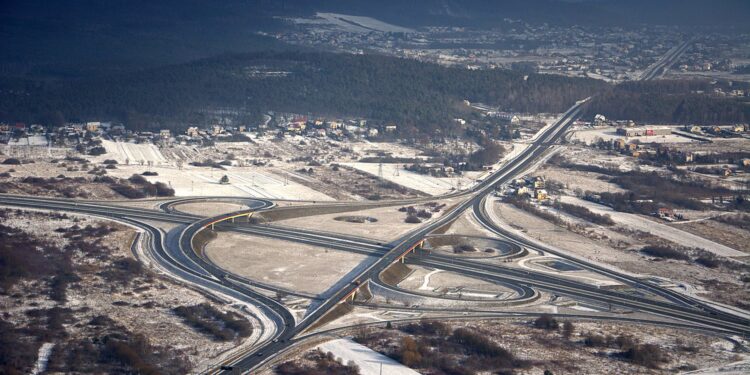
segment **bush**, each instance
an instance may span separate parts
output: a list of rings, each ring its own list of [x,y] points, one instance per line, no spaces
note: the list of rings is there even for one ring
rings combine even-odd
[[[405,220],[405,223],[412,223],[414,224],[423,222],[415,215],[408,215]]]
[[[154,184],[156,188],[156,195],[162,197],[170,197],[174,196],[175,192],[173,188],[170,187],[162,182],[157,182]]]
[[[141,174],[143,176],[158,176],[158,173],[153,171],[146,171]]]
[[[429,212],[423,209],[424,210],[420,210],[417,214],[417,217],[426,219],[430,219],[432,216],[433,215]]]
[[[611,217],[607,215],[598,214],[591,211],[588,208],[576,205],[565,203],[560,203],[559,208],[564,212],[573,216],[586,220],[595,224],[610,226],[615,224]]]
[[[142,191],[134,188],[130,186],[122,184],[115,184],[110,186],[111,189],[117,193],[127,198],[132,199],[136,199],[145,198],[146,194]]]
[[[510,369],[514,367],[515,358],[511,352],[490,340],[483,335],[476,333],[464,328],[459,328],[453,331],[450,341],[464,346],[466,354],[472,357],[474,356],[485,357],[490,360],[492,367]]]
[[[20,160],[16,158],[8,158],[4,160],[2,164],[9,165],[20,165],[22,164]]]
[[[641,249],[641,252],[647,255],[654,257],[670,259],[681,260],[689,260],[690,258],[685,254],[675,249],[669,247],[663,246],[646,246]]]
[[[96,146],[96,147],[91,148],[88,152],[89,155],[98,156],[106,153],[106,149],[104,147],[100,146]]]
[[[628,361],[635,364],[653,369],[658,368],[660,364],[666,361],[666,356],[662,349],[658,346],[653,344],[644,344],[640,345],[636,345],[621,353],[621,356]]]
[[[710,268],[718,268],[721,263],[720,261],[715,255],[711,254],[704,254],[695,259],[696,263],[705,267]]]
[[[180,306],[172,310],[177,314],[184,319],[187,324],[193,327],[197,330],[212,336],[216,341],[228,341],[232,340],[236,337],[248,337],[252,332],[252,326],[250,322],[238,314],[231,312],[223,313],[207,303],[198,305],[192,306]]]
[[[107,159],[102,162],[102,163],[106,165],[115,165],[119,163],[116,160],[112,159]]]
[[[575,328],[572,322],[568,321],[564,321],[563,327],[562,334],[564,338],[569,339],[571,339],[570,338],[574,332]]]
[[[590,333],[584,337],[584,345],[590,347],[604,347],[606,344],[606,340],[604,336]]]
[[[549,330],[556,330],[559,326],[558,322],[551,316],[546,314],[542,314],[541,316],[534,321],[534,327],[537,328]]]
[[[129,179],[128,177],[128,181],[135,184],[142,185],[147,184],[148,182],[145,178],[140,175],[136,174],[133,174]]]

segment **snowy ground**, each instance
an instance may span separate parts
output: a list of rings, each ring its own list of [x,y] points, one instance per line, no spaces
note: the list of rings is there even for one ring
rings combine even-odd
[[[147,170],[158,173],[158,176],[144,176],[151,182],[161,181],[175,189],[175,196],[197,196],[201,195],[224,196],[236,196],[278,199],[315,200],[333,200],[329,196],[295,182],[273,172],[269,168],[255,167],[226,167],[227,171],[210,168],[186,166],[181,170],[175,167],[149,167],[137,165],[118,165],[118,169],[110,170],[110,174],[118,177],[127,178],[135,173],[140,174]],[[220,184],[219,179],[226,174],[229,179],[229,184]]]
[[[346,15],[345,14],[327,13],[318,12],[316,16],[321,18],[331,24],[350,32],[362,32],[366,33],[374,31],[387,32],[400,32],[407,33],[414,32],[414,30],[390,24],[384,22],[370,17]]]
[[[152,144],[140,144],[121,142],[115,142],[107,140],[102,140],[102,146],[106,149],[107,153],[99,157],[103,159],[113,159],[124,165],[127,161],[132,164],[143,162],[146,163],[151,162],[155,165],[159,165],[167,163],[167,159],[163,156],[158,147]]]
[[[337,339],[320,344],[318,348],[324,352],[332,352],[336,358],[341,358],[344,365],[349,361],[356,363],[359,367],[361,375],[378,375],[382,374],[395,375],[418,375],[419,373],[399,363],[392,359],[374,351],[349,339]]]
[[[607,214],[611,216],[614,221],[634,229],[644,231],[687,247],[698,247],[718,255],[728,257],[742,257],[748,255],[742,252],[681,230],[673,227],[649,220],[633,214],[618,212],[611,209],[611,208],[569,196],[562,196],[561,201],[586,207],[593,212],[600,214]]]
[[[692,143],[697,141],[674,134],[667,135],[647,136],[639,136],[627,137],[616,134],[616,127],[608,127],[604,128],[600,128],[579,130],[572,132],[572,140],[579,140],[587,144],[591,144],[600,138],[606,141],[610,141],[614,139],[623,139],[629,142],[634,140],[638,140],[642,143]]]
[[[208,257],[218,266],[237,275],[266,284],[315,295],[324,294],[349,273],[357,272],[372,263],[376,258],[359,254],[293,242],[229,232],[219,232],[218,237],[207,244],[205,250]]]
[[[461,176],[440,178],[416,173],[404,170],[403,163],[382,163],[382,178],[400,185],[432,195],[438,195],[445,194],[457,189],[465,189],[475,183],[473,178],[484,172],[468,172]],[[342,163],[345,165],[379,176],[379,163],[357,163]]]

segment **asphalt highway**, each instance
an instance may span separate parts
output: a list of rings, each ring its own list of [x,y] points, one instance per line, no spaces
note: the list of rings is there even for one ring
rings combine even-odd
[[[483,263],[439,254],[405,257],[407,263],[446,270],[512,287],[524,298],[538,289],[583,300],[646,312],[684,322],[685,326],[699,327],[717,332],[750,335],[750,321],[711,307],[700,301],[594,264],[570,257],[551,248],[542,247],[494,224],[484,208],[486,197],[496,188],[508,182],[536,163],[559,139],[578,117],[587,99],[578,102],[562,115],[558,121],[540,133],[525,150],[470,189],[447,196],[467,198],[437,219],[413,231],[393,243],[381,243],[356,237],[286,228],[270,225],[246,225],[221,222],[237,213],[208,218],[177,212],[175,206],[182,203],[228,199],[248,206],[246,213],[272,208],[273,202],[259,199],[220,197],[174,199],[161,205],[159,211],[61,199],[0,195],[0,204],[46,210],[75,212],[112,219],[143,228],[147,254],[166,272],[187,283],[257,307],[275,323],[275,334],[258,349],[240,352],[224,364],[242,372],[253,369],[287,348],[299,337],[357,289],[371,280],[382,285],[380,274],[420,244],[430,233],[454,220],[470,209],[480,223],[507,243],[560,256],[582,268],[610,277],[658,299],[601,289],[565,278]],[[214,224],[224,229],[372,255],[378,258],[359,274],[349,276],[338,290],[331,290],[299,323],[283,304],[258,292],[255,288],[274,290],[309,298],[314,297],[231,275],[201,256],[202,249],[193,249],[193,239],[204,229]],[[661,74],[679,59],[692,41],[686,41],[675,48],[643,73],[641,80],[653,79]],[[166,235],[149,222],[167,222],[181,225],[179,232]],[[219,368],[211,372],[226,372]]]

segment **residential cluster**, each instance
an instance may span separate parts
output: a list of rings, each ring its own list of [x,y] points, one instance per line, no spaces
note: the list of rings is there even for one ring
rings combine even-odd
[[[162,145],[174,144],[191,145],[209,145],[216,142],[248,141],[253,135],[272,134],[277,136],[294,135],[341,140],[348,139],[384,139],[395,133],[399,127],[394,123],[376,124],[361,118],[343,119],[330,119],[319,117],[314,118],[298,114],[272,112],[264,116],[264,122],[252,125],[239,125],[228,119],[221,119],[208,126],[190,126],[182,133],[175,132],[170,129],[155,131],[146,130],[142,131],[127,129],[122,123],[106,121],[73,122],[58,126],[48,126],[40,124],[28,124],[21,122],[10,124],[0,123],[0,143],[12,146],[74,146],[88,143],[92,140],[103,139],[135,143],[150,143]]]
[[[537,25],[518,20],[506,19],[497,27],[490,29],[463,27],[426,27],[408,32],[365,31],[325,22],[312,22],[308,19],[293,19],[295,27],[273,36],[291,44],[330,48],[350,53],[377,52],[451,66],[459,66],[469,69],[485,69],[508,68],[573,76],[584,76],[611,81],[620,81],[636,79],[641,71],[650,65],[685,38],[682,31],[670,27],[650,26],[635,30],[628,30],[618,27],[585,26],[565,27],[547,24]]]

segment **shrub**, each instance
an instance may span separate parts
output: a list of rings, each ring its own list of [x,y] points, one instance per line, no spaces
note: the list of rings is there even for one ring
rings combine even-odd
[[[666,356],[662,349],[658,346],[653,344],[644,344],[640,345],[636,345],[621,353],[621,356],[629,362],[642,366],[650,368],[658,368],[660,364],[666,361]]]
[[[430,219],[432,216],[433,215],[429,212],[425,210],[421,210],[417,213],[417,217],[426,219]]]
[[[238,314],[231,312],[222,312],[210,305],[205,303],[200,305],[190,306],[180,306],[172,310],[177,314],[184,319],[186,323],[199,331],[213,336],[215,340],[222,341],[228,341],[233,339],[237,336],[242,337],[248,337],[252,332],[252,326],[250,322]]]
[[[102,163],[106,165],[115,165],[119,163],[116,160],[112,159],[107,159],[102,162]]]
[[[714,255],[709,253],[710,254],[703,254],[697,258],[695,260],[696,263],[705,267],[710,268],[718,268],[721,263],[719,259]]]
[[[153,171],[146,171],[141,174],[143,176],[158,176],[158,173]]]
[[[148,182],[145,178],[140,175],[136,174],[133,174],[128,180],[132,183],[140,185],[147,184]]]
[[[88,152],[89,155],[98,156],[106,153],[106,149],[104,147],[100,146],[96,146],[96,147],[91,148]]]
[[[450,341],[463,345],[466,353],[470,356],[475,356],[486,357],[492,360],[493,367],[512,368],[515,360],[513,354],[509,351],[490,340],[483,335],[476,333],[464,328],[457,328],[452,334]]]
[[[157,182],[154,184],[156,188],[156,195],[162,197],[170,197],[174,196],[175,192],[173,188],[170,187],[162,182]]]
[[[22,164],[20,160],[16,158],[8,158],[4,160],[2,164],[9,165],[18,165]]]
[[[568,321],[564,321],[563,327],[562,334],[564,338],[569,339],[571,339],[570,338],[574,332],[575,328],[572,322]]]
[[[589,347],[602,347],[606,345],[606,341],[604,337],[600,335],[590,333],[585,336],[584,341],[584,345],[588,346]]]
[[[609,226],[616,224],[609,215],[604,215],[595,213],[588,209],[588,208],[572,204],[564,203],[560,203],[559,208],[564,212],[569,214],[596,224]]]
[[[680,260],[687,260],[691,259],[687,255],[682,252],[672,248],[664,246],[646,246],[641,249],[641,252],[647,255],[655,257],[662,258]]]
[[[406,223],[412,223],[416,224],[417,223],[421,223],[421,220],[415,215],[408,215],[405,220]]]
[[[534,321],[534,327],[537,328],[549,330],[556,330],[559,326],[558,322],[551,316],[546,314],[542,314],[541,316]]]
[[[117,193],[127,198],[132,199],[136,199],[145,198],[146,194],[142,191],[134,188],[130,186],[122,184],[115,184],[110,186],[111,189]]]

